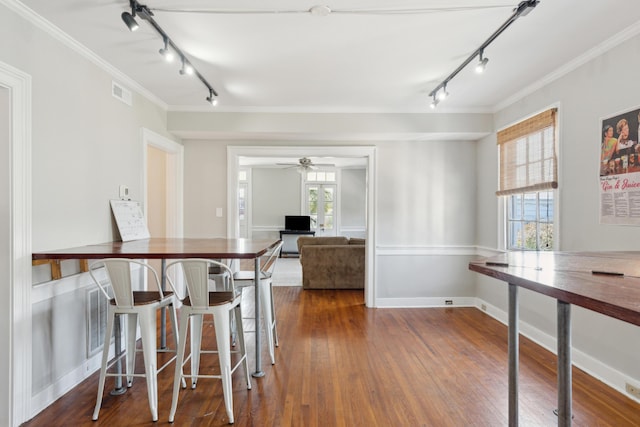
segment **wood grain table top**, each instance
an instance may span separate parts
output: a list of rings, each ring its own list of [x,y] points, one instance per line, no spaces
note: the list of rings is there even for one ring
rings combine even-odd
[[[278,243],[278,239],[237,239],[215,238],[152,238],[123,242],[109,242],[58,250],[36,252],[32,254],[32,260],[45,259],[90,259],[113,258],[161,259],[198,258],[243,259],[253,259],[261,256]]]
[[[530,252],[514,251],[470,263],[468,269],[554,298],[558,300],[589,309],[608,316],[640,326],[640,252]]]

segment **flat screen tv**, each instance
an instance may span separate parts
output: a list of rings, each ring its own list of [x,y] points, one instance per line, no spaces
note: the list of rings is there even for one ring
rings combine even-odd
[[[310,222],[311,224],[310,216],[285,216],[285,230],[306,231],[310,231]]]

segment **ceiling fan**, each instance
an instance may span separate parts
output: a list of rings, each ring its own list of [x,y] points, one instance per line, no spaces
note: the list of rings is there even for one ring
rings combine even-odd
[[[314,163],[311,159],[307,157],[303,157],[298,160],[298,163],[277,163],[277,165],[283,166],[287,166],[291,168],[295,167],[298,168],[298,171],[303,171],[314,170],[320,167],[333,167],[336,165],[325,163],[327,164]]]

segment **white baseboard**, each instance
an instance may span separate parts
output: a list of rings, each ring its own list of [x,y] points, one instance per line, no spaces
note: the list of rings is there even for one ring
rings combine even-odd
[[[626,384],[628,383],[640,389],[640,386],[637,381],[581,351],[572,346],[571,353],[572,364],[600,381],[633,400],[640,403],[640,399],[626,392]],[[519,321],[519,333],[557,356],[557,341],[555,337],[549,335],[525,322]],[[476,307],[500,322],[506,325],[508,324],[508,313],[480,299],[476,299]]]
[[[411,297],[407,298],[376,298],[376,308],[425,308],[448,307],[476,307],[476,298],[472,297],[427,297],[423,298],[415,297]],[[451,300],[451,304],[446,303]]]

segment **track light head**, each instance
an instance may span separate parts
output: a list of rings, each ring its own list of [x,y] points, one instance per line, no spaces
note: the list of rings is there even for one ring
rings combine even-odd
[[[164,47],[159,50],[159,53],[164,57],[167,62],[172,62],[174,58],[174,53],[169,49],[168,40],[167,38],[164,38]]]
[[[214,90],[210,89],[209,97],[206,98],[206,101],[209,102],[212,106],[216,106],[218,102],[217,95],[212,91]]]
[[[476,66],[475,69],[476,73],[480,74],[483,73],[486,67],[487,61],[488,63],[488,58],[484,57],[483,56],[483,51],[481,51],[479,55],[479,61]]]
[[[137,22],[132,14],[128,12],[123,12],[121,15],[122,19],[127,26],[130,31],[136,31],[139,27],[138,23]]]
[[[182,67],[179,71],[181,75],[192,75],[194,74],[194,70],[193,66],[182,57]]]
[[[447,98],[449,94],[447,90],[446,89],[446,85],[444,85],[440,91],[439,91],[437,96],[439,101],[441,101]]]
[[[431,109],[435,109],[437,106],[439,102],[440,101],[436,98],[436,94],[434,94],[431,101],[430,106]]]

